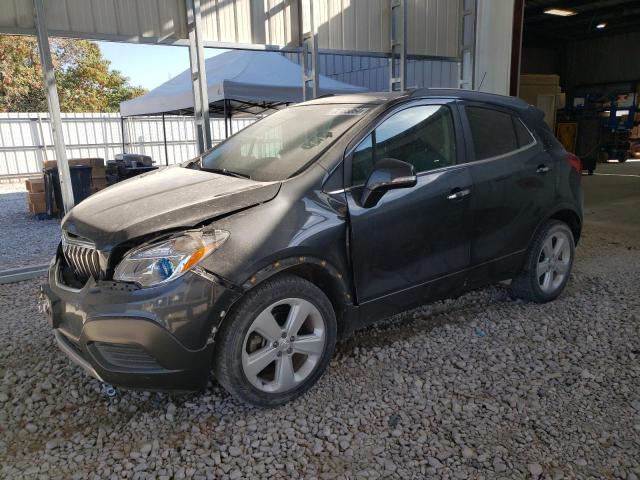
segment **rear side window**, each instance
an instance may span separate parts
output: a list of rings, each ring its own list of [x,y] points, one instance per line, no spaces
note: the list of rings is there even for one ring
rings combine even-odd
[[[535,140],[520,118],[514,116],[513,119],[514,124],[519,148],[529,145],[535,142]]]
[[[535,140],[520,118],[514,115],[488,108],[469,106],[465,108],[469,122],[475,153],[475,160],[481,160],[507,154],[520,148],[533,144]]]

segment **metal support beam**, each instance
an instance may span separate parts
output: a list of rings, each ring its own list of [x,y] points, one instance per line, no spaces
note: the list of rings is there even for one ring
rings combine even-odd
[[[121,136],[122,140],[122,154],[127,153],[126,150],[125,126],[125,119],[124,117],[120,117]]]
[[[514,96],[519,96],[519,85],[521,65],[523,28],[525,5],[525,0],[514,0],[514,9],[512,33],[511,65],[510,80],[510,86],[509,95]]]
[[[303,101],[319,97],[319,82],[318,59],[318,39],[317,35],[314,31],[313,0],[308,2],[309,6],[309,29],[303,32],[301,40],[303,95]],[[302,1],[299,7],[300,12],[302,15]]]
[[[317,34],[308,32],[303,35],[302,63],[303,77],[303,101],[304,101],[319,97],[319,83],[318,60],[317,38]]]
[[[200,0],[185,0],[187,9],[187,20],[189,47],[190,64],[194,99],[194,118],[198,143],[198,152],[202,153],[210,148],[212,144],[211,137],[211,129],[209,119],[209,107],[206,72],[204,53],[204,43],[201,28],[201,11]]]
[[[390,33],[391,37],[390,42],[390,91],[401,91],[406,89],[407,28],[406,5],[404,0],[390,0]]]
[[[60,184],[64,211],[68,212],[74,205],[74,200],[69,165],[67,159],[60,112],[60,106],[50,48],[46,23],[43,0],[33,0],[34,18],[41,62],[50,118]]]
[[[464,89],[473,89],[476,87],[475,82],[475,54],[476,34],[477,12],[477,0],[459,0],[461,3],[461,12],[462,12],[460,33],[461,57],[460,69],[459,88]]]

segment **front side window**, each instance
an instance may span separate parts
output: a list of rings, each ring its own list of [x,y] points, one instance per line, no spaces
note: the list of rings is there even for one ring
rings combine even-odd
[[[467,106],[465,109],[470,126],[476,161],[504,155],[535,142],[531,134],[518,117],[504,112],[488,108]]]
[[[291,107],[277,112],[251,125],[211,150],[202,157],[200,164],[202,170],[216,172],[229,172],[259,181],[275,181],[287,179],[301,172],[306,168],[340,136],[367,113],[368,109],[359,105],[333,104],[322,104]]]
[[[416,173],[432,170],[455,164],[455,157],[456,153],[454,129],[451,111],[448,107],[440,105],[425,105],[407,108],[396,113],[384,121],[356,147],[352,155],[352,185],[360,185],[365,183],[376,162],[384,158],[393,158],[410,163],[414,166]]]

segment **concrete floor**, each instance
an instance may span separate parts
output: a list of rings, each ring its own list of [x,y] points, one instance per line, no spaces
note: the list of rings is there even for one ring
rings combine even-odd
[[[583,186],[585,194],[585,223],[606,227],[636,232],[640,231],[640,161],[629,161],[622,164],[617,163],[599,164],[594,176],[583,176]]]

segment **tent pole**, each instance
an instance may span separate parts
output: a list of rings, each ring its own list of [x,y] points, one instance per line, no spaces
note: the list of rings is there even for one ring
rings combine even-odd
[[[194,102],[194,119],[196,127],[199,154],[211,148],[211,128],[209,120],[209,105],[205,62],[204,53],[204,42],[201,30],[201,7],[200,0],[185,0],[187,12],[187,20],[189,47],[190,64]]]
[[[229,134],[232,135],[233,135],[232,118],[232,110],[230,102],[229,100],[228,116],[229,114]]]
[[[164,146],[165,154],[165,162],[167,166],[169,165],[168,152],[167,142],[166,131],[165,115],[163,112],[162,117],[163,137]]]
[[[223,110],[224,122],[225,136],[225,140],[229,136],[227,120],[227,101],[225,98],[223,101]]]
[[[66,213],[74,207],[74,199],[69,166],[67,158],[60,111],[60,106],[51,54],[43,0],[33,0],[34,20],[43,73],[43,77],[50,118],[60,184],[63,202],[63,208]]]

